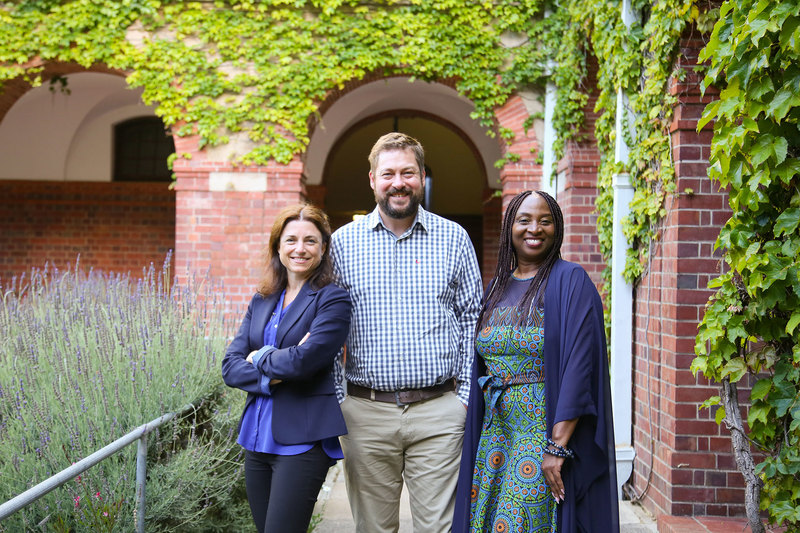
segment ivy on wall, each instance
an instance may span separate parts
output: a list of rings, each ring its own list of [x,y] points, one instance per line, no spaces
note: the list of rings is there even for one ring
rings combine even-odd
[[[370,2],[355,0],[242,0],[167,3],[156,0],[125,0],[99,3],[92,0],[26,0],[1,5],[0,16],[0,83],[21,76],[40,84],[41,61],[75,62],[86,67],[100,63],[127,73],[130,86],[143,88],[143,101],[157,105],[156,112],[177,135],[199,134],[201,146],[225,144],[235,134],[248,136],[254,148],[239,158],[242,163],[263,164],[272,159],[285,164],[306,148],[319,105],[329,92],[370,75],[405,75],[424,80],[451,80],[458,92],[475,103],[473,117],[508,141],[514,134],[494,124],[494,113],[518,87],[543,87],[549,79],[558,89],[554,117],[556,162],[563,154],[567,142],[583,139],[585,106],[594,87],[586,86],[590,55],[597,61],[597,119],[594,134],[601,156],[598,205],[600,250],[610,257],[613,194],[610,181],[615,172],[628,170],[636,191],[625,233],[633,246],[625,273],[629,280],[641,276],[648,249],[664,210],[664,196],[675,189],[667,130],[673,103],[666,91],[682,30],[704,17],[691,0],[634,1],[634,10],[644,19],[627,28],[622,22],[618,4],[599,0],[568,0],[556,6],[545,0],[492,0],[469,2],[458,0],[389,0]],[[620,88],[628,92],[635,122],[629,125],[630,162],[626,170],[614,162],[616,94]]]
[[[201,146],[227,143],[232,133],[245,133],[255,148],[240,159],[245,163],[262,164],[271,159],[286,164],[309,144],[309,127],[327,93],[374,72],[384,76],[405,75],[424,80],[453,80],[456,89],[475,104],[473,117],[505,139],[512,134],[494,125],[494,110],[505,102],[519,81],[531,81],[531,64],[513,59],[515,54],[533,60],[542,54],[533,49],[535,42],[525,39],[517,46],[506,46],[500,36],[526,33],[539,25],[541,1],[504,0],[465,2],[459,0],[362,2],[356,0],[165,2],[154,0],[123,0],[114,2],[29,0],[3,4],[0,12],[0,82],[21,76],[40,84],[41,67],[24,68],[32,60],[74,62],[87,67],[99,63],[129,73],[129,85],[143,88],[143,100],[157,105],[156,112],[178,135],[199,134]]]
[[[706,406],[719,405],[715,417],[731,429],[737,460],[747,483],[747,509],[752,531],[764,531],[759,518],[759,508],[767,512],[770,521],[793,531],[800,530],[800,262],[800,33],[800,4],[793,0],[727,0],[720,9],[720,18],[701,57],[711,63],[703,85],[721,88],[720,99],[707,107],[700,126],[714,120],[709,176],[730,191],[729,201],[733,214],[720,233],[717,245],[723,248],[728,270],[710,284],[717,289],[707,308],[698,335],[693,370],[722,383],[722,394],[707,401]],[[753,377],[750,408],[744,425],[737,400],[736,385],[749,375]],[[750,445],[765,457],[757,465]]]
[[[676,97],[668,92],[669,79],[686,75],[675,67],[681,35],[691,28],[710,39],[699,60],[710,63],[704,85],[722,88],[719,100],[709,105],[700,126],[715,120],[709,176],[730,191],[731,219],[722,230],[717,245],[723,249],[729,270],[711,284],[718,291],[710,301],[699,330],[693,370],[721,383],[721,397],[712,397],[704,406],[719,405],[715,416],[730,429],[738,467],[746,479],[746,509],[752,531],[764,531],[759,512],[766,511],[771,523],[800,530],[800,262],[800,4],[794,0],[726,0],[718,10],[713,4],[691,0],[634,1],[633,9],[643,16],[628,29],[620,22],[619,5],[589,0],[571,0],[556,15],[559,34],[554,56],[560,61],[553,74],[560,93],[554,121],[558,136],[556,160],[564,153],[564,141],[581,141],[587,97],[587,61],[592,55],[597,62],[596,113],[594,136],[601,155],[597,204],[601,251],[610,256],[613,197],[610,178],[617,172],[628,172],[635,190],[631,214],[622,228],[632,244],[624,274],[631,281],[645,273],[650,246],[657,241],[660,223],[666,213],[665,199],[676,193],[669,129]],[[616,90],[628,92],[633,123],[623,133],[631,150],[627,167],[614,162]],[[746,425],[741,417],[736,386],[747,375],[760,377],[753,387]],[[767,455],[757,465],[750,446]]]
[[[21,77],[38,85],[46,62],[72,62],[88,67],[99,64],[127,73],[130,86],[143,88],[143,97],[178,135],[198,134],[204,147],[227,143],[232,135],[245,134],[253,143],[253,150],[240,156],[243,163],[289,162],[306,148],[319,105],[330,92],[367,76],[404,75],[423,80],[447,80],[476,106],[472,117],[507,141],[514,135],[494,124],[494,113],[517,88],[543,87],[549,81],[557,87],[555,161],[563,157],[567,144],[593,135],[600,154],[597,207],[600,249],[607,258],[611,252],[613,174],[627,171],[635,190],[631,213],[623,228],[632,245],[624,273],[632,281],[645,274],[650,246],[656,241],[668,196],[676,193],[669,130],[675,98],[668,90],[669,79],[686,73],[674,69],[681,35],[690,27],[705,35],[720,15],[703,58],[712,64],[706,82],[724,88],[721,101],[708,108],[707,120],[715,120],[711,176],[730,189],[734,216],[719,236],[730,270],[715,282],[718,291],[701,326],[694,370],[733,385],[749,372],[770,372],[770,377],[755,384],[749,419],[753,439],[769,457],[757,469],[765,488],[762,503],[776,522],[800,523],[800,369],[800,283],[796,259],[800,251],[799,145],[800,91],[800,17],[796,0],[728,0],[719,11],[707,0],[633,0],[634,20],[629,28],[622,21],[619,3],[600,0],[386,0],[250,0],[161,2],[157,0],[25,0],[0,3],[0,84]],[[629,95],[630,117],[623,134],[631,152],[626,166],[615,162],[617,94],[620,89]],[[596,95],[594,131],[584,127],[589,94]],[[596,84],[588,85],[590,66],[596,64]],[[757,351],[747,350],[754,338],[762,341]]]
[[[675,69],[681,35],[691,26],[701,33],[709,32],[717,12],[695,0],[665,0],[657,2],[633,0],[632,7],[635,16],[629,27],[624,24],[618,3],[595,0],[569,0],[555,16],[559,20],[552,41],[556,48],[557,65],[553,78],[559,94],[553,122],[559,139],[555,142],[556,161],[564,155],[566,141],[582,141],[588,93],[595,91],[598,96],[593,110],[598,113],[593,133],[600,155],[597,202],[599,245],[605,257],[611,256],[613,213],[612,176],[618,173],[627,173],[635,190],[629,217],[623,222],[623,232],[631,245],[623,275],[630,281],[638,279],[645,271],[651,243],[656,240],[661,221],[666,212],[665,202],[668,195],[675,192],[675,180],[669,128],[676,99],[667,89],[671,78],[684,76],[685,72]],[[615,161],[617,94],[621,89],[627,95],[629,108],[624,110],[624,140],[630,149],[627,165]],[[588,73],[587,63],[590,57],[597,61],[596,87],[586,87]]]

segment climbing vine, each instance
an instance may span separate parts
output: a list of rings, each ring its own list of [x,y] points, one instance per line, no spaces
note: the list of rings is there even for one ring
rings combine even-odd
[[[157,0],[122,0],[117,2],[28,0],[1,4],[0,29],[5,38],[0,44],[0,82],[22,76],[40,84],[43,61],[71,61],[87,67],[99,63],[128,73],[129,85],[142,88],[144,102],[157,104],[156,112],[177,135],[199,134],[201,146],[227,143],[232,134],[246,134],[254,148],[241,157],[242,162],[262,164],[271,159],[285,163],[304,150],[309,141],[309,129],[321,102],[329,92],[374,72],[384,76],[405,75],[424,80],[451,80],[457,90],[475,104],[473,117],[505,139],[512,134],[493,123],[494,109],[502,105],[516,86],[511,80],[531,77],[513,70],[532,68],[512,59],[517,50],[533,47],[529,40],[516,47],[503,45],[502,35],[524,34],[540,20],[540,1],[497,0],[485,2],[465,2],[458,0],[421,1],[293,0],[177,2],[163,3]],[[537,56],[522,50],[526,57]]]
[[[557,88],[555,161],[564,154],[566,143],[594,135],[601,155],[598,207],[601,252],[610,256],[612,212],[611,176],[621,170],[630,173],[636,192],[625,234],[633,245],[625,274],[631,280],[642,274],[648,246],[664,213],[664,197],[675,190],[668,130],[674,98],[666,92],[681,32],[704,16],[692,0],[634,1],[635,20],[629,28],[623,23],[618,4],[594,0],[568,0],[557,5],[544,0],[492,0],[469,2],[458,0],[250,0],[162,2],[158,0],[120,0],[116,2],[27,0],[3,3],[0,12],[0,83],[20,76],[40,84],[43,62],[72,62],[88,67],[99,64],[127,73],[130,86],[142,88],[144,102],[156,104],[156,112],[178,136],[197,134],[202,146],[225,144],[235,135],[248,137],[253,148],[238,158],[243,163],[262,164],[271,159],[285,163],[306,148],[319,105],[329,92],[370,75],[405,75],[424,80],[450,80],[458,91],[474,103],[473,117],[508,141],[514,134],[494,124],[494,113],[517,88],[542,87],[550,80]],[[616,90],[628,91],[633,119],[627,133],[632,152],[626,169],[614,162]],[[597,118],[593,133],[584,128],[585,107],[594,88],[588,81],[591,61],[596,63]]]
[[[473,117],[508,141],[514,134],[495,125],[494,114],[514,90],[553,83],[557,89],[554,117],[556,162],[564,155],[567,145],[594,136],[600,155],[597,208],[600,249],[607,258],[611,252],[613,174],[627,172],[636,191],[624,229],[631,246],[624,275],[632,281],[645,274],[649,250],[666,212],[666,199],[676,192],[669,128],[676,96],[669,91],[670,80],[686,74],[675,67],[681,35],[691,28],[705,35],[719,16],[702,59],[711,62],[705,84],[722,88],[722,98],[708,108],[705,121],[715,120],[711,177],[730,190],[734,215],[719,236],[730,270],[715,280],[716,294],[701,325],[694,370],[733,386],[749,373],[769,374],[754,385],[748,420],[752,440],[768,457],[757,468],[764,487],[761,503],[775,522],[800,523],[800,283],[796,261],[800,248],[800,159],[800,66],[800,17],[796,0],[728,0],[718,11],[709,0],[632,0],[633,21],[623,23],[619,3],[600,0],[374,0],[233,0],[162,2],[158,0],[24,0],[0,3],[0,85],[18,78],[40,85],[47,62],[68,62],[90,67],[100,64],[127,74],[130,86],[142,88],[144,99],[177,135],[199,135],[202,147],[224,144],[234,135],[246,135],[254,148],[239,156],[242,163],[288,162],[307,147],[319,105],[330,92],[370,76],[404,75],[427,81],[446,80],[475,104]],[[617,92],[628,94],[624,135],[630,150],[627,165],[615,162]],[[596,97],[594,129],[589,131],[584,120],[590,95]],[[730,410],[718,409],[720,421]]]
[[[717,13],[695,0],[665,0],[657,2],[632,0],[633,17],[628,26],[623,21],[619,4],[593,0],[571,0],[555,17],[562,19],[552,28],[551,43],[555,50],[556,66],[552,77],[558,90],[558,102],[554,117],[556,161],[564,155],[566,141],[580,142],[588,133],[594,136],[600,155],[597,207],[600,251],[608,258],[611,254],[613,211],[612,176],[624,172],[629,175],[635,191],[630,214],[622,227],[630,245],[624,276],[632,282],[644,273],[650,244],[656,239],[660,223],[666,211],[665,202],[668,195],[676,191],[669,128],[676,99],[668,90],[670,80],[685,73],[675,69],[681,35],[693,26],[701,33],[709,31]],[[621,89],[627,96],[627,108],[623,111],[625,143],[631,148],[626,165],[615,160],[617,94]],[[597,97],[594,108],[598,115],[592,132],[587,132],[584,125],[588,95],[594,91]],[[596,62],[596,86],[590,86],[587,63],[590,59]]]
[[[800,267],[800,91],[800,4],[792,0],[727,0],[720,9],[720,18],[701,57],[711,63],[703,85],[721,89],[720,98],[708,106],[699,126],[715,121],[709,175],[730,193],[731,217],[722,230],[717,245],[723,248],[727,271],[711,283],[716,290],[700,326],[693,369],[722,384],[722,396],[710,399],[705,405],[720,405],[715,417],[731,428],[737,457],[747,482],[748,513],[752,531],[764,531],[758,516],[758,506],[769,514],[769,521],[796,532],[800,526]],[[745,428],[736,397],[736,385],[750,375],[755,382]],[[759,464],[754,463],[751,445],[764,456]]]

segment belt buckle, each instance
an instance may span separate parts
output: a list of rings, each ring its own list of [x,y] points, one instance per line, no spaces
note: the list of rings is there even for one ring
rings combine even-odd
[[[404,407],[408,405],[410,404],[401,401],[400,398],[400,394],[404,391],[394,391],[395,400],[398,407]]]

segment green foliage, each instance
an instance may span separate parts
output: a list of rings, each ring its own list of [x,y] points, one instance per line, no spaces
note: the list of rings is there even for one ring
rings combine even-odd
[[[76,62],[85,66],[101,63],[129,73],[128,82],[134,87],[143,87],[145,102],[157,104],[156,112],[178,135],[199,134],[202,146],[226,143],[233,133],[244,132],[256,147],[241,158],[244,163],[262,164],[271,159],[287,163],[309,143],[309,129],[319,105],[329,92],[371,74],[406,75],[423,80],[453,80],[456,89],[475,104],[473,117],[494,131],[494,109],[503,104],[517,83],[529,81],[542,57],[529,38],[517,46],[503,46],[500,35],[524,35],[537,26],[541,1],[496,0],[491,2],[464,2],[452,0],[365,3],[356,0],[165,2],[154,0],[126,0],[102,3],[86,0],[59,2],[29,0],[0,7],[0,31],[6,37],[0,45],[0,82],[22,75],[38,83],[41,68],[31,60]],[[505,140],[508,132],[498,131]]]
[[[472,117],[508,142],[513,134],[494,124],[494,112],[514,90],[553,83],[557,87],[555,161],[563,157],[567,144],[594,136],[601,156],[597,204],[600,251],[610,256],[613,206],[612,175],[627,171],[635,189],[631,215],[624,223],[624,234],[632,244],[624,274],[631,281],[642,275],[664,214],[666,197],[676,193],[669,128],[676,97],[668,90],[670,78],[686,74],[675,68],[680,37],[690,28],[705,35],[719,16],[701,60],[710,62],[704,84],[721,88],[720,99],[708,107],[701,125],[715,121],[710,176],[729,191],[734,215],[718,237],[730,269],[712,284],[717,289],[701,325],[693,369],[713,379],[738,381],[750,373],[770,375],[755,385],[748,420],[754,441],[769,454],[760,467],[771,517],[775,522],[800,523],[800,393],[800,279],[796,259],[800,253],[800,194],[798,190],[800,131],[800,8],[795,0],[729,0],[719,9],[704,10],[698,0],[633,0],[636,19],[629,28],[622,21],[619,3],[596,0],[564,0],[557,5],[543,0],[378,0],[233,0],[162,2],[158,0],[121,0],[117,2],[25,0],[0,5],[0,83],[21,77],[35,84],[41,83],[42,62],[61,61],[88,66],[103,64],[123,72],[177,135],[199,134],[202,146],[226,143],[232,135],[247,135],[255,148],[240,158],[243,163],[287,162],[306,149],[319,104],[333,91],[369,76],[404,75],[426,81],[447,80],[476,106]],[[614,162],[617,91],[629,95],[630,115],[623,134],[631,151],[627,165]],[[594,131],[588,131],[584,118],[590,93],[596,95]],[[590,65],[596,63],[596,83],[589,83]],[[164,488],[177,481],[165,476]],[[703,405],[717,406],[718,397]],[[717,408],[717,421],[726,415]]]
[[[763,376],[752,389],[749,416],[750,438],[767,456],[758,466],[763,485],[761,507],[769,513],[770,521],[796,530],[800,524],[800,313],[800,188],[800,3],[790,0],[748,0],[723,3],[719,18],[701,58],[711,63],[703,85],[721,88],[720,99],[707,107],[701,125],[715,121],[709,176],[730,191],[730,205],[734,213],[721,232],[717,245],[724,249],[729,270],[712,282],[717,291],[710,301],[700,327],[692,369],[718,381],[727,376],[734,383],[748,374]]]
[[[264,0],[163,3],[157,0],[128,0],[113,2],[31,0],[4,4],[0,11],[0,30],[7,38],[0,42],[0,82],[20,76],[39,82],[42,61],[73,61],[85,66],[101,63],[128,73],[129,84],[142,88],[145,102],[158,105],[156,111],[177,135],[199,134],[201,146],[227,143],[233,135],[246,135],[254,149],[239,158],[244,163],[287,162],[306,149],[319,104],[334,90],[370,75],[407,75],[420,80],[448,80],[475,105],[473,117],[506,142],[514,136],[494,123],[494,112],[515,89],[552,83],[558,88],[554,117],[556,162],[563,155],[567,143],[595,134],[601,154],[598,207],[601,252],[610,256],[612,213],[611,176],[627,169],[636,187],[632,216],[626,223],[626,236],[634,246],[625,273],[630,280],[639,276],[664,208],[664,197],[675,190],[668,131],[674,98],[666,93],[678,49],[678,37],[690,23],[702,25],[704,17],[691,0],[634,1],[635,12],[649,11],[645,25],[636,20],[629,29],[622,21],[619,4],[597,0],[567,0],[545,17],[546,0],[493,0],[489,1],[425,0],[364,2],[357,0]],[[633,151],[626,169],[614,162],[616,90],[627,90],[635,122],[625,136]],[[587,79],[590,61],[598,65],[595,132],[585,131],[584,116],[591,88]]]
[[[632,281],[643,273],[650,244],[656,237],[660,222],[665,213],[665,198],[676,190],[669,128],[676,99],[668,91],[668,81],[676,74],[674,66],[679,53],[679,37],[691,25],[704,25],[712,15],[700,11],[693,0],[669,0],[652,3],[641,0],[633,1],[633,9],[637,14],[649,9],[646,21],[634,20],[628,28],[623,22],[619,4],[592,0],[570,0],[554,17],[553,34],[549,36],[557,51],[553,78],[559,92],[553,123],[559,137],[555,144],[556,160],[563,156],[566,142],[583,140],[584,120],[589,91],[595,88],[587,85],[587,63],[591,58],[597,62],[597,98],[594,109],[598,114],[593,133],[601,156],[597,201],[599,244],[603,256],[610,257],[612,240],[613,206],[612,176],[617,173],[628,172],[635,190],[630,215],[623,225],[624,233],[631,245],[624,275]],[[620,89],[629,97],[629,109],[623,110],[623,116],[632,117],[624,122],[624,139],[631,150],[627,164],[619,164],[614,158],[617,94]]]
[[[219,362],[231,329],[217,311],[219,292],[208,279],[170,288],[168,272],[145,271],[141,280],[82,272],[77,266],[74,272],[34,271],[30,278],[8,288],[0,301],[0,473],[0,501],[5,501],[80,460],[146,422],[193,402],[196,408],[166,424],[148,436],[147,530],[245,531],[234,525],[249,517],[244,498],[232,488],[243,485],[238,447],[234,434],[243,396],[222,386]],[[132,531],[134,527],[136,445],[131,445],[0,523],[0,531],[39,531],[38,523],[53,531]]]

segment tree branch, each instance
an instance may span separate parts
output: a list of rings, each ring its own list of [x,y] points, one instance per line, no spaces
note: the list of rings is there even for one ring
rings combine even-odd
[[[760,518],[759,502],[762,485],[761,479],[755,474],[755,465],[751,449],[744,430],[737,392],[737,387],[735,383],[731,383],[729,377],[724,377],[721,384],[722,402],[725,412],[725,423],[731,431],[732,445],[737,466],[745,481],[745,506],[747,517],[752,533],[765,533],[765,528]]]

